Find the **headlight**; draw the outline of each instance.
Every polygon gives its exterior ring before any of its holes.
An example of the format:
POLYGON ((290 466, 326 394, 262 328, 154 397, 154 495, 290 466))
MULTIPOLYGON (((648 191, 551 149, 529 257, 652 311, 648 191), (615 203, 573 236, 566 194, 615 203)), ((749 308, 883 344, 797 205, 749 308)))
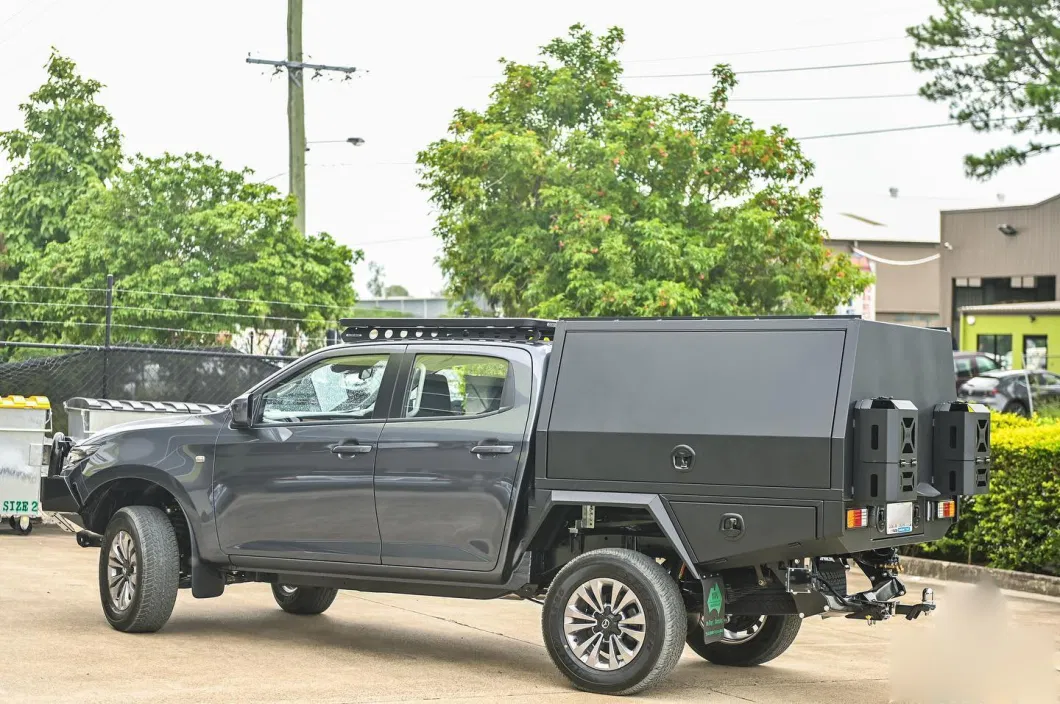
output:
POLYGON ((64 462, 64 466, 73 466, 85 460, 95 453, 100 447, 100 445, 85 444, 83 445, 77 445, 72 448, 67 455, 64 462))

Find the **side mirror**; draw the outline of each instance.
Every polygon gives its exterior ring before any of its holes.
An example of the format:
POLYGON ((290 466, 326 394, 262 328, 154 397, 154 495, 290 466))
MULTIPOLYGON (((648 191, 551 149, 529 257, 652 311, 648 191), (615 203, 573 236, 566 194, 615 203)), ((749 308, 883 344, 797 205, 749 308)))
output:
POLYGON ((234 399, 230 405, 232 414, 231 421, 232 428, 249 428, 251 424, 252 412, 251 396, 245 394, 234 399))

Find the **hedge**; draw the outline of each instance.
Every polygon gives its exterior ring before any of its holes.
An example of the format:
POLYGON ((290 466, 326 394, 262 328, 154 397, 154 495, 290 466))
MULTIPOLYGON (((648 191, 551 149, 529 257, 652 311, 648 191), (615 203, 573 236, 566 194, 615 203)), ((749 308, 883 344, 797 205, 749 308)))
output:
POLYGON ((1060 419, 1039 417, 1025 419, 1010 415, 995 414, 992 419, 992 445, 993 467, 989 494, 963 499, 959 522, 942 541, 916 548, 917 554, 1008 569, 1049 574, 1060 574, 1060 419))

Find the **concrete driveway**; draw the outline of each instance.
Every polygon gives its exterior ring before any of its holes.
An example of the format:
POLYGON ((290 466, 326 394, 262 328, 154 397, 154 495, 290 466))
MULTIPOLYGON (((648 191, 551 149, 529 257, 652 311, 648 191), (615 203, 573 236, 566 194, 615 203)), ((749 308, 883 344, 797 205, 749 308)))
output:
MULTIPOLYGON (((42 528, 27 537, 17 536, 0 527, 0 630, 5 648, 0 656, 0 701, 65 702, 385 702, 438 700, 476 702, 583 702, 599 698, 572 690, 552 665, 541 643, 538 605, 513 599, 484 602, 345 592, 323 617, 295 617, 278 610, 266 585, 235 585, 220 599, 196 600, 182 590, 170 623, 158 634, 128 635, 111 630, 101 614, 96 577, 97 550, 79 549, 70 535, 42 528)), ((1060 686, 1060 600, 996 594, 959 585, 934 584, 941 611, 911 624, 899 619, 872 627, 842 619, 808 619, 792 649, 769 665, 747 670, 708 665, 688 650, 670 680, 635 701, 875 703, 892 700, 932 702, 1056 702, 1060 686)), ((926 585, 909 580, 911 592, 926 585)))

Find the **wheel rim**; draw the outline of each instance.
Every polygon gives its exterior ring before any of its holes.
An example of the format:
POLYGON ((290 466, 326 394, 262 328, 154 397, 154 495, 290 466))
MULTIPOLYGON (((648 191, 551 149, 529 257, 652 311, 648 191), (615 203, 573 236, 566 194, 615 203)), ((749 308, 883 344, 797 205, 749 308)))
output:
POLYGON ((722 643, 741 644, 750 641, 760 633, 767 620, 768 616, 729 616, 726 621, 723 631, 722 643))
POLYGON ((595 670, 616 670, 626 666, 640 653, 646 633, 646 626, 643 606, 637 595, 626 585, 616 580, 601 578, 587 581, 575 590, 568 601, 564 612, 563 627, 567 644, 574 656, 585 665, 595 670))
POLYGON ((121 529, 115 536, 111 542, 108 558, 108 585, 111 602, 114 608, 121 612, 127 610, 135 597, 138 586, 138 560, 135 546, 132 536, 127 532, 121 529))
POLYGON ((278 585, 279 592, 286 596, 291 596, 297 591, 297 587, 293 587, 285 585, 278 585))

